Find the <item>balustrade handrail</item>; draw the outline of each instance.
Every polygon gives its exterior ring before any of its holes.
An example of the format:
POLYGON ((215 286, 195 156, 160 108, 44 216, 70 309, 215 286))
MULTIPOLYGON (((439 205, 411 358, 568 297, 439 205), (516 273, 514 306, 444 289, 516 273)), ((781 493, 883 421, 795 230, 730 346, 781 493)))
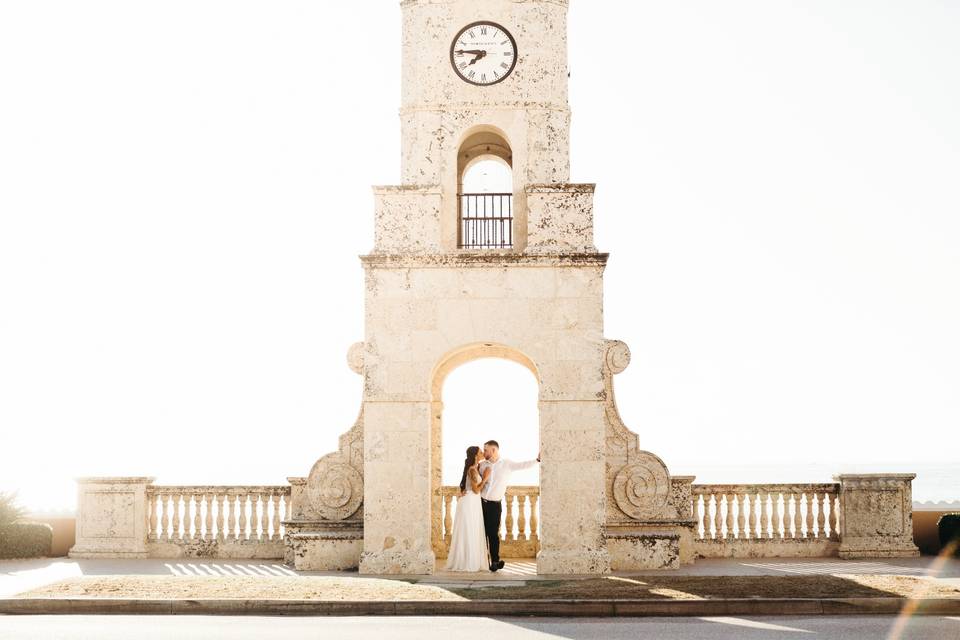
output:
MULTIPOLYGON (((505 495, 509 496, 532 495, 538 495, 540 491, 539 486, 518 485, 507 487, 505 495)), ((460 490, 459 486, 454 485, 452 486, 442 486, 436 490, 438 494, 444 496, 456 496, 460 494, 460 490)))
POLYGON ((762 483, 758 484, 691 484, 693 494, 701 495, 728 492, 732 493, 755 492, 759 493, 770 492, 783 492, 794 493, 808 491, 820 493, 827 492, 839 492, 840 483, 762 483))
POLYGON ((290 485, 282 486, 260 485, 241 486, 233 485, 218 486, 210 485, 148 485, 146 489, 147 494, 173 494, 177 493, 184 494, 223 493, 266 493, 278 495, 291 495, 291 489, 290 485))

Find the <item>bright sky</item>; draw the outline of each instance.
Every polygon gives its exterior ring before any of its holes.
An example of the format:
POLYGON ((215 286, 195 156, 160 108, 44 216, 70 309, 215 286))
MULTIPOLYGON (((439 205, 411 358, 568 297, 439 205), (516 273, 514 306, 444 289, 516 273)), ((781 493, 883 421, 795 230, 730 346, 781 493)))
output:
MULTIPOLYGON (((361 255, 372 248, 372 184, 398 183, 400 10, 398 1, 330 2, 33 0, 0 4, 0 489, 18 488, 30 507, 72 505, 76 475, 155 475, 160 483, 284 483, 287 476, 304 475, 357 416, 362 384, 345 364, 346 349, 364 336, 361 255)), ((621 414, 647 447, 684 472, 706 464, 935 461, 960 463, 956 440, 960 419, 960 5, 944 1, 749 1, 627 2, 573 0, 570 15, 573 180, 596 183, 596 245, 612 254, 606 274, 606 335, 629 343, 635 362, 616 381, 621 414)), ((449 377, 445 467, 461 465, 463 448, 497 429, 511 458, 536 454, 535 389, 512 364, 479 362, 449 377), (465 409, 478 388, 489 389, 503 402, 465 409)))

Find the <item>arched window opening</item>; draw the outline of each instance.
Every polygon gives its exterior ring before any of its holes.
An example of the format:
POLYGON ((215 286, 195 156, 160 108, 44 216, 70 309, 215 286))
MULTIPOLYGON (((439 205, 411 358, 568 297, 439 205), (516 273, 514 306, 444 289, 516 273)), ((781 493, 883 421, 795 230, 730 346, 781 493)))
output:
POLYGON ((482 132, 470 136, 462 145, 458 160, 458 247, 468 249, 510 249, 513 245, 513 196, 512 153, 507 142, 498 133, 482 132))

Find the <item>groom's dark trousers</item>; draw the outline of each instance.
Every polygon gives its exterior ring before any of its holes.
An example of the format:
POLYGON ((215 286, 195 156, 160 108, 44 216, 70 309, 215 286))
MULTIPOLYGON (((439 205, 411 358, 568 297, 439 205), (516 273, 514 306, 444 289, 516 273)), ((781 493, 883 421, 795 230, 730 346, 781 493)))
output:
POLYGON ((482 508, 485 532, 488 542, 491 564, 495 564, 500 561, 499 552, 500 542, 499 533, 502 511, 502 501, 489 501, 482 498, 482 508))

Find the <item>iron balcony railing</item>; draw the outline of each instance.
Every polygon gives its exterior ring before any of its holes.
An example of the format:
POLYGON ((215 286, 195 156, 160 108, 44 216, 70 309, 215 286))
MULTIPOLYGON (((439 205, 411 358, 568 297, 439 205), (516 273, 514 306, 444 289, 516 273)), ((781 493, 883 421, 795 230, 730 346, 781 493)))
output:
POLYGON ((513 215, 512 206, 513 194, 505 193, 493 193, 473 194, 458 194, 459 209, 458 214, 458 247, 468 249, 508 249, 513 247, 513 215))

